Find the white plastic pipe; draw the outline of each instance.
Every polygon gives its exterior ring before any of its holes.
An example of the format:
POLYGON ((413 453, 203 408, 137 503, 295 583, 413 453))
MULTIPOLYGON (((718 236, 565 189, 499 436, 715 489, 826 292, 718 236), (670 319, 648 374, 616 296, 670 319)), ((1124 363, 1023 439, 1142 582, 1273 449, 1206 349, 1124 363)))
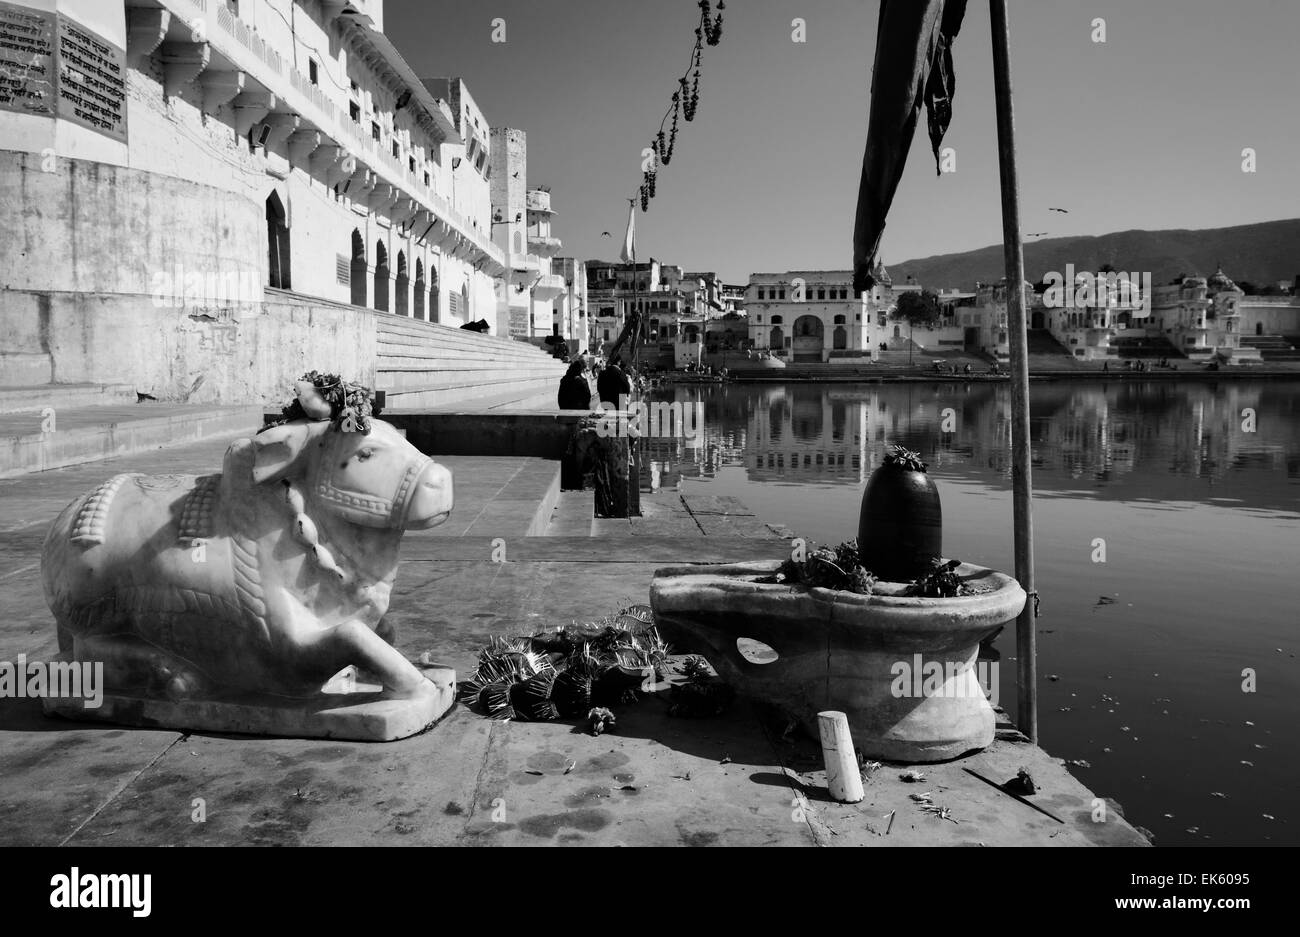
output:
POLYGON ((846 714, 839 711, 826 711, 818 714, 818 723, 829 792, 834 800, 846 803, 857 803, 864 799, 864 790, 846 714))

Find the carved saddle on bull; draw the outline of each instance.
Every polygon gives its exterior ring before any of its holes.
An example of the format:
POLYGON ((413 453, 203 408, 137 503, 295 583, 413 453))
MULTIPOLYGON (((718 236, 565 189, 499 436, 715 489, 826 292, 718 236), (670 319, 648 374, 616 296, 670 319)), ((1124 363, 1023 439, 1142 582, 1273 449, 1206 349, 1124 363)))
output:
POLYGON ((452 473, 415 450, 390 424, 372 419, 369 432, 345 431, 335 421, 299 419, 266 430, 229 447, 220 476, 118 475, 68 506, 56 519, 44 543, 42 572, 46 598, 56 618, 62 659, 103 664, 104 704, 92 711, 80 700, 46 699, 46 710, 73 717, 204 730, 365 739, 399 738, 421 730, 444 713, 454 697, 454 672, 415 666, 392 646, 385 622, 403 531, 433 527, 446 519, 453 507, 452 473))

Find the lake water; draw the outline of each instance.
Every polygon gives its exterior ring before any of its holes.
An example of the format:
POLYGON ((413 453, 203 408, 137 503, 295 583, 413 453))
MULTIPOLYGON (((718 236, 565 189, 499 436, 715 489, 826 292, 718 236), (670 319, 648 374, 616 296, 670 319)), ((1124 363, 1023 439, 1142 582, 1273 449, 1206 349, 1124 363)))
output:
MULTIPOLYGON (((1036 573, 1042 604, 1038 627, 1040 744, 1053 755, 1090 764, 1070 769, 1095 792, 1119 800, 1129 821, 1152 830, 1158 844, 1300 844, 1297 802, 1300 652, 1300 381, 1126 382, 1033 382, 1031 396, 1036 573)), ((737 497, 762 518, 819 543, 834 544, 855 536, 862 489, 890 443, 920 451, 942 495, 945 555, 1012 571, 1009 388, 1006 384, 695 385, 666 389, 653 398, 701 406, 704 428, 695 445, 664 439, 642 441, 665 487, 737 497)), ((1015 714, 1015 625, 998 638, 1002 706, 1015 714)))

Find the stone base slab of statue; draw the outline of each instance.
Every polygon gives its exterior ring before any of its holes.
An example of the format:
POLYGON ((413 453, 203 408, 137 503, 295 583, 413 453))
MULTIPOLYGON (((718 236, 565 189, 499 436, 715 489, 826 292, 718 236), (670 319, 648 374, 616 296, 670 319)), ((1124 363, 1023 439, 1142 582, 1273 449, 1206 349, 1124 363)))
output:
POLYGON ((89 709, 82 698, 48 698, 42 701, 45 713, 79 721, 98 721, 148 728, 169 728, 187 731, 377 742, 395 741, 417 734, 440 720, 454 705, 456 690, 454 669, 424 664, 421 668, 431 688, 411 698, 395 698, 385 693, 382 685, 359 676, 350 667, 324 687, 319 695, 302 699, 249 694, 225 698, 169 700, 139 693, 105 692, 99 706, 89 709))
POLYGON ((757 581, 774 575, 781 563, 771 562, 674 567, 657 570, 651 588, 651 603, 662 637, 680 649, 700 652, 741 694, 777 705, 817 737, 816 713, 835 709, 847 713, 854 743, 867 758, 909 763, 943 761, 989 746, 994 739, 995 717, 975 667, 979 642, 1019 615, 1027 594, 1012 577, 967 563, 957 567, 956 576, 975 593, 952 598, 906 597, 906 583, 877 583, 872 595, 757 581), (753 663, 738 650, 737 639, 750 639, 770 646, 779 656, 769 663, 753 663))

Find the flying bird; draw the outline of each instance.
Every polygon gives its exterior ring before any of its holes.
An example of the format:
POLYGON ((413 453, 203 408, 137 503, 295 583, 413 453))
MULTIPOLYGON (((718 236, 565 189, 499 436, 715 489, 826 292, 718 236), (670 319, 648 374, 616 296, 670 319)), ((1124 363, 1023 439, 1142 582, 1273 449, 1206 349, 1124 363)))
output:
POLYGON ((1029 237, 1036 237, 1045 236, 1049 232, 1038 232, 1036 233, 1028 233, 1024 236, 1029 237))
POLYGON ((1070 213, 1066 209, 1054 207, 1049 207, 1049 211, 1059 212, 1060 213, 1070 213))

